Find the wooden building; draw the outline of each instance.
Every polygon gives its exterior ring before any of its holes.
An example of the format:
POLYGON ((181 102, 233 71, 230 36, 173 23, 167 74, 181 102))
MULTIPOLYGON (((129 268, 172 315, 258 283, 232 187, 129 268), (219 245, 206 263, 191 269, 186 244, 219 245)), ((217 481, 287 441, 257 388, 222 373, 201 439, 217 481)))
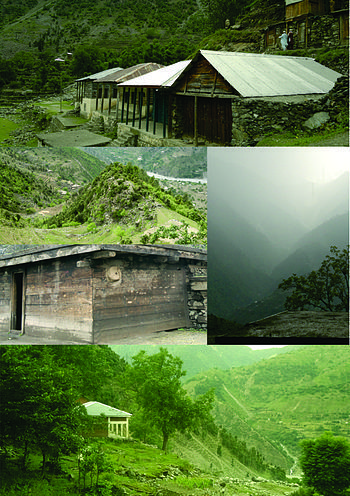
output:
POLYGON ((163 67, 157 70, 126 81, 119 84, 119 88, 123 91, 120 122, 141 129, 142 125, 142 119, 145 119, 145 128, 146 132, 152 132, 156 135, 156 124, 161 122, 163 138, 171 134, 171 123, 170 108, 169 89, 180 76, 184 70, 190 63, 190 60, 178 62, 169 66, 163 67), (170 126, 168 134, 168 125, 170 126))
POLYGON ((228 145, 232 144, 233 128, 233 120, 238 108, 236 104, 243 100, 251 99, 284 98, 293 97, 302 95, 304 100, 315 95, 321 95, 330 91, 340 74, 325 67, 310 58, 234 52, 223 52, 200 50, 171 88, 173 105, 172 112, 172 131, 177 137, 188 136, 193 138, 196 145, 199 138, 207 142, 228 145))
POLYGON ((320 15, 324 14, 326 9, 325 6, 325 0, 285 0, 285 17, 287 20, 299 16, 310 14, 316 15, 320 15))
MULTIPOLYGON (((200 50, 191 61, 183 61, 171 76, 165 72, 172 66, 158 70, 139 78, 123 83, 119 86, 128 89, 134 96, 131 103, 128 99, 127 116, 131 110, 133 118, 129 126, 141 129, 143 114, 137 115, 137 91, 143 92, 142 87, 154 92, 153 121, 153 133, 156 134, 156 122, 163 122, 163 138, 183 139, 196 145, 205 144, 234 145, 241 103, 248 100, 278 99, 293 102, 297 96, 304 102, 317 96, 322 96, 331 90, 340 74, 316 62, 311 58, 247 53, 200 50)), ((146 111, 146 131, 151 130, 148 121, 151 116, 146 111)))
POLYGON ((334 48, 349 44, 349 15, 348 0, 285 0, 285 20, 268 26, 262 31, 263 35, 262 49, 275 49, 273 48, 281 49, 279 41, 279 37, 284 30, 293 32, 293 49, 297 49, 311 47, 323 47, 334 48))
POLYGON ((43 343, 52 340, 68 343, 98 343, 111 344, 129 336, 182 327, 192 327, 201 321, 205 325, 203 316, 206 299, 206 250, 168 245, 58 245, 52 246, 30 247, 22 253, 0 257, 0 330, 12 332, 43 339, 43 343), (196 320, 200 313, 202 318, 196 320))
POLYGON ((88 416, 95 418, 95 425, 90 437, 100 437, 121 438, 125 439, 129 438, 129 418, 133 415, 131 414, 117 409, 108 405, 95 401, 84 402, 83 405, 86 409, 88 416))

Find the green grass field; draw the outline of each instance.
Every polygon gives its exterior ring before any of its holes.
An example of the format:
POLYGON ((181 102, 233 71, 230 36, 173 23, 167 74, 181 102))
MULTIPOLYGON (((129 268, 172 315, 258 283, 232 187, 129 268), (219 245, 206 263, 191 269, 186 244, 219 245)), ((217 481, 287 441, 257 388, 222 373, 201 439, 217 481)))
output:
POLYGON ((20 125, 8 119, 4 118, 0 118, 0 143, 6 139, 10 137, 10 133, 16 129, 20 127, 20 125))
POLYGON ((78 244, 82 243, 93 244, 110 244, 131 242, 136 244, 140 243, 140 239, 143 233, 149 229, 156 228, 167 224, 174 220, 186 222, 191 227, 198 228, 198 224, 169 209, 163 207, 159 209, 156 222, 148 221, 143 227, 141 231, 134 226, 124 226, 116 224, 111 224, 98 227, 89 231, 88 224, 50 229, 40 229, 29 225, 23 228, 19 228, 4 226, 0 226, 0 244, 78 244))

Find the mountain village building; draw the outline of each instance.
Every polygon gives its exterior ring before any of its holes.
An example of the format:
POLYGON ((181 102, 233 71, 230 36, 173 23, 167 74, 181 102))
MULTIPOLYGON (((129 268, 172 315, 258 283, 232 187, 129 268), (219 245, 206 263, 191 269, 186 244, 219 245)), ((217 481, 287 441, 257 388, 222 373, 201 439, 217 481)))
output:
POLYGON ((167 245, 49 245, 29 248, 23 252, 1 256, 0 261, 0 330, 42 339, 43 344, 52 340, 63 343, 112 344, 131 336, 137 336, 157 331, 181 328, 206 328, 207 283, 206 274, 207 259, 205 250, 187 247, 167 245))
POLYGON ((93 437, 98 437, 121 438, 125 439, 129 438, 129 418, 133 415, 131 414, 117 409, 108 405, 95 401, 84 402, 83 404, 89 416, 99 420, 96 425, 91 435, 93 437))
POLYGON ((286 33, 291 29, 293 33, 293 48, 322 47, 334 48, 340 46, 349 44, 349 5, 347 0, 285 0, 285 20, 271 25, 263 30, 262 50, 279 47, 279 37, 285 29, 286 33))
POLYGON ((76 100, 80 105, 80 114, 84 117, 91 118, 94 112, 105 112, 109 115, 114 112, 116 118, 119 114, 119 104, 122 91, 118 91, 118 85, 126 81, 161 68, 162 65, 155 63, 142 63, 126 69, 116 68, 110 69, 82 78, 76 80, 77 86, 77 93, 76 100))
MULTIPOLYGON (((153 125, 149 124, 151 114, 146 110, 146 130, 142 125, 143 113, 137 120, 137 103, 131 103, 126 115, 131 111, 134 118, 127 129, 122 121, 117 123, 118 135, 127 134, 123 146, 165 146, 169 144, 166 140, 181 140, 196 146, 215 144, 234 146, 249 144, 267 132, 281 130, 286 126, 295 126, 317 113, 320 100, 331 91, 341 74, 317 63, 313 58, 246 53, 200 50, 193 59, 183 64, 178 71, 167 75, 166 68, 155 71, 143 77, 130 80, 120 85, 136 95, 136 90, 140 93, 153 89, 159 110, 152 113, 153 125), (266 126, 265 117, 274 121, 266 126), (155 125, 161 121, 162 133, 155 125), (152 132, 159 140, 151 141, 152 132)), ((136 98, 127 100, 137 102, 136 98)))

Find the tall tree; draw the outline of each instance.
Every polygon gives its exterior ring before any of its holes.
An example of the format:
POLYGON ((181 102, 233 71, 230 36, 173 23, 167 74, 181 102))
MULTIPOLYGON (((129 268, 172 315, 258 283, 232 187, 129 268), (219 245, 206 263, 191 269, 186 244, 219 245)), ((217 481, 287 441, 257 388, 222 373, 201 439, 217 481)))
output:
POLYGON ((0 439, 5 446, 8 444, 15 445, 23 449, 23 467, 25 468, 27 457, 29 450, 40 450, 43 458, 43 471, 48 457, 54 462, 58 464, 59 457, 77 449, 81 440, 79 433, 83 421, 86 416, 85 410, 76 404, 77 392, 74 388, 74 377, 68 372, 55 364, 50 347, 12 346, 1 346, 0 351, 0 376, 1 422, 0 439))
POLYGON ((293 291, 286 299, 285 306, 287 310, 303 310, 311 306, 326 311, 348 311, 349 307, 349 247, 340 250, 335 246, 330 246, 330 255, 326 256, 319 269, 313 271, 309 274, 300 276, 294 274, 280 283, 278 287, 283 290, 288 290, 292 289, 293 291))
POLYGON ((350 487, 350 445, 348 439, 341 437, 334 437, 331 432, 326 432, 319 438, 314 440, 310 439, 302 441, 301 445, 302 451, 300 462, 301 467, 304 472, 304 482, 315 489, 324 496, 339 496, 346 493, 344 491, 350 487))
POLYGON ((201 419, 207 419, 214 399, 212 390, 194 401, 188 396, 181 383, 181 378, 187 373, 181 369, 183 363, 180 358, 172 356, 165 348, 161 348, 159 353, 149 356, 143 350, 133 357, 133 368, 131 372, 131 377, 136 393, 136 399, 151 424, 161 431, 163 438, 162 450, 166 450, 169 437, 177 431, 184 431, 195 428, 200 423, 201 419))

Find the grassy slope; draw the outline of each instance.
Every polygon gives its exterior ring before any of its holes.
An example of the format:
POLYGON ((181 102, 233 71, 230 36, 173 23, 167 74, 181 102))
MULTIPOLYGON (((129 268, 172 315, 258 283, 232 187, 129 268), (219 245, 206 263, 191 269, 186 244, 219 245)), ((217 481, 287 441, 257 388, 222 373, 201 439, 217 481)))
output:
MULTIPOLYGON (((162 205, 162 199, 157 197, 158 193, 152 186, 155 182, 147 184, 143 181, 148 178, 144 172, 140 170, 141 178, 134 174, 135 168, 130 166, 132 173, 130 177, 122 169, 114 175, 103 174, 94 184, 98 191, 88 188, 89 198, 78 195, 78 204, 89 210, 85 223, 75 226, 66 226, 47 229, 41 224, 34 225, 29 221, 23 224, 23 218, 20 225, 16 222, 0 221, 0 242, 7 244, 78 243, 113 243, 128 242, 139 243, 144 232, 151 232, 161 226, 171 225, 176 221, 186 223, 197 231, 199 227, 198 223, 173 210, 174 205, 182 206, 181 200, 176 200, 164 190, 159 190, 161 197, 173 205, 169 207, 162 205), (107 213, 108 223, 103 222, 101 215, 101 205, 107 213), (116 186, 116 191, 110 191, 112 183, 116 186), (92 220, 96 222, 96 226, 91 227, 92 220)), ((97 157, 75 148, 63 148, 51 149, 45 148, 29 149, 9 148, 0 151, 0 159, 3 164, 21 178, 22 197, 18 197, 17 210, 8 205, 2 207, 16 212, 23 201, 32 210, 26 212, 30 218, 48 219, 62 210, 62 201, 77 190, 76 185, 89 185, 105 168, 112 169, 97 157)), ((189 182, 186 186, 186 193, 194 192, 203 214, 206 209, 206 185, 197 185, 189 182)), ((3 171, 1 185, 6 183, 6 190, 12 198, 18 196, 18 183, 16 193, 12 184, 7 181, 3 171)), ((72 202, 72 218, 65 219, 69 222, 77 221, 76 203, 72 202)), ((180 184, 174 194, 178 195, 181 191, 180 184)), ((161 243, 162 239, 156 241, 161 243)))
MULTIPOLYGON (((137 442, 127 441, 91 440, 90 446, 100 445, 105 453, 109 469, 102 472, 99 477, 100 490, 107 491, 103 494, 113 494, 148 495, 161 494, 169 496, 185 495, 189 496, 216 495, 225 479, 225 495, 257 496, 262 490, 265 495, 277 496, 290 494, 294 489, 271 481, 256 483, 250 482, 251 472, 247 478, 247 469, 237 463, 233 463, 229 454, 224 451, 220 458, 215 453, 215 440, 208 440, 204 448, 201 441, 182 437, 173 442, 183 453, 182 458, 170 452, 166 453, 154 447, 137 442), (229 484, 229 476, 238 478, 229 484)), ((29 493, 39 496, 62 496, 68 494, 77 494, 78 478, 78 467, 76 455, 64 456, 62 466, 63 473, 58 475, 46 474, 44 479, 40 474, 41 457, 31 455, 30 471, 26 473, 20 472, 14 463, 2 476, 1 496, 23 496, 29 493)), ((90 473, 86 478, 86 489, 91 487, 90 473)), ((96 479, 95 473, 93 477, 93 485, 96 479)), ((98 494, 95 491, 89 494, 98 494)))
POLYGON ((348 404, 347 391, 350 372, 349 359, 350 349, 345 346, 308 346, 250 366, 232 369, 228 371, 213 370, 199 375, 188 382, 186 387, 192 394, 204 392, 212 387, 216 387, 215 419, 234 434, 245 439, 248 445, 255 446, 263 453, 278 458, 283 455, 282 444, 294 455, 298 455, 298 441, 306 437, 316 437, 326 430, 330 430, 339 435, 347 435, 348 404), (271 440, 271 448, 263 442, 262 436, 271 440))

